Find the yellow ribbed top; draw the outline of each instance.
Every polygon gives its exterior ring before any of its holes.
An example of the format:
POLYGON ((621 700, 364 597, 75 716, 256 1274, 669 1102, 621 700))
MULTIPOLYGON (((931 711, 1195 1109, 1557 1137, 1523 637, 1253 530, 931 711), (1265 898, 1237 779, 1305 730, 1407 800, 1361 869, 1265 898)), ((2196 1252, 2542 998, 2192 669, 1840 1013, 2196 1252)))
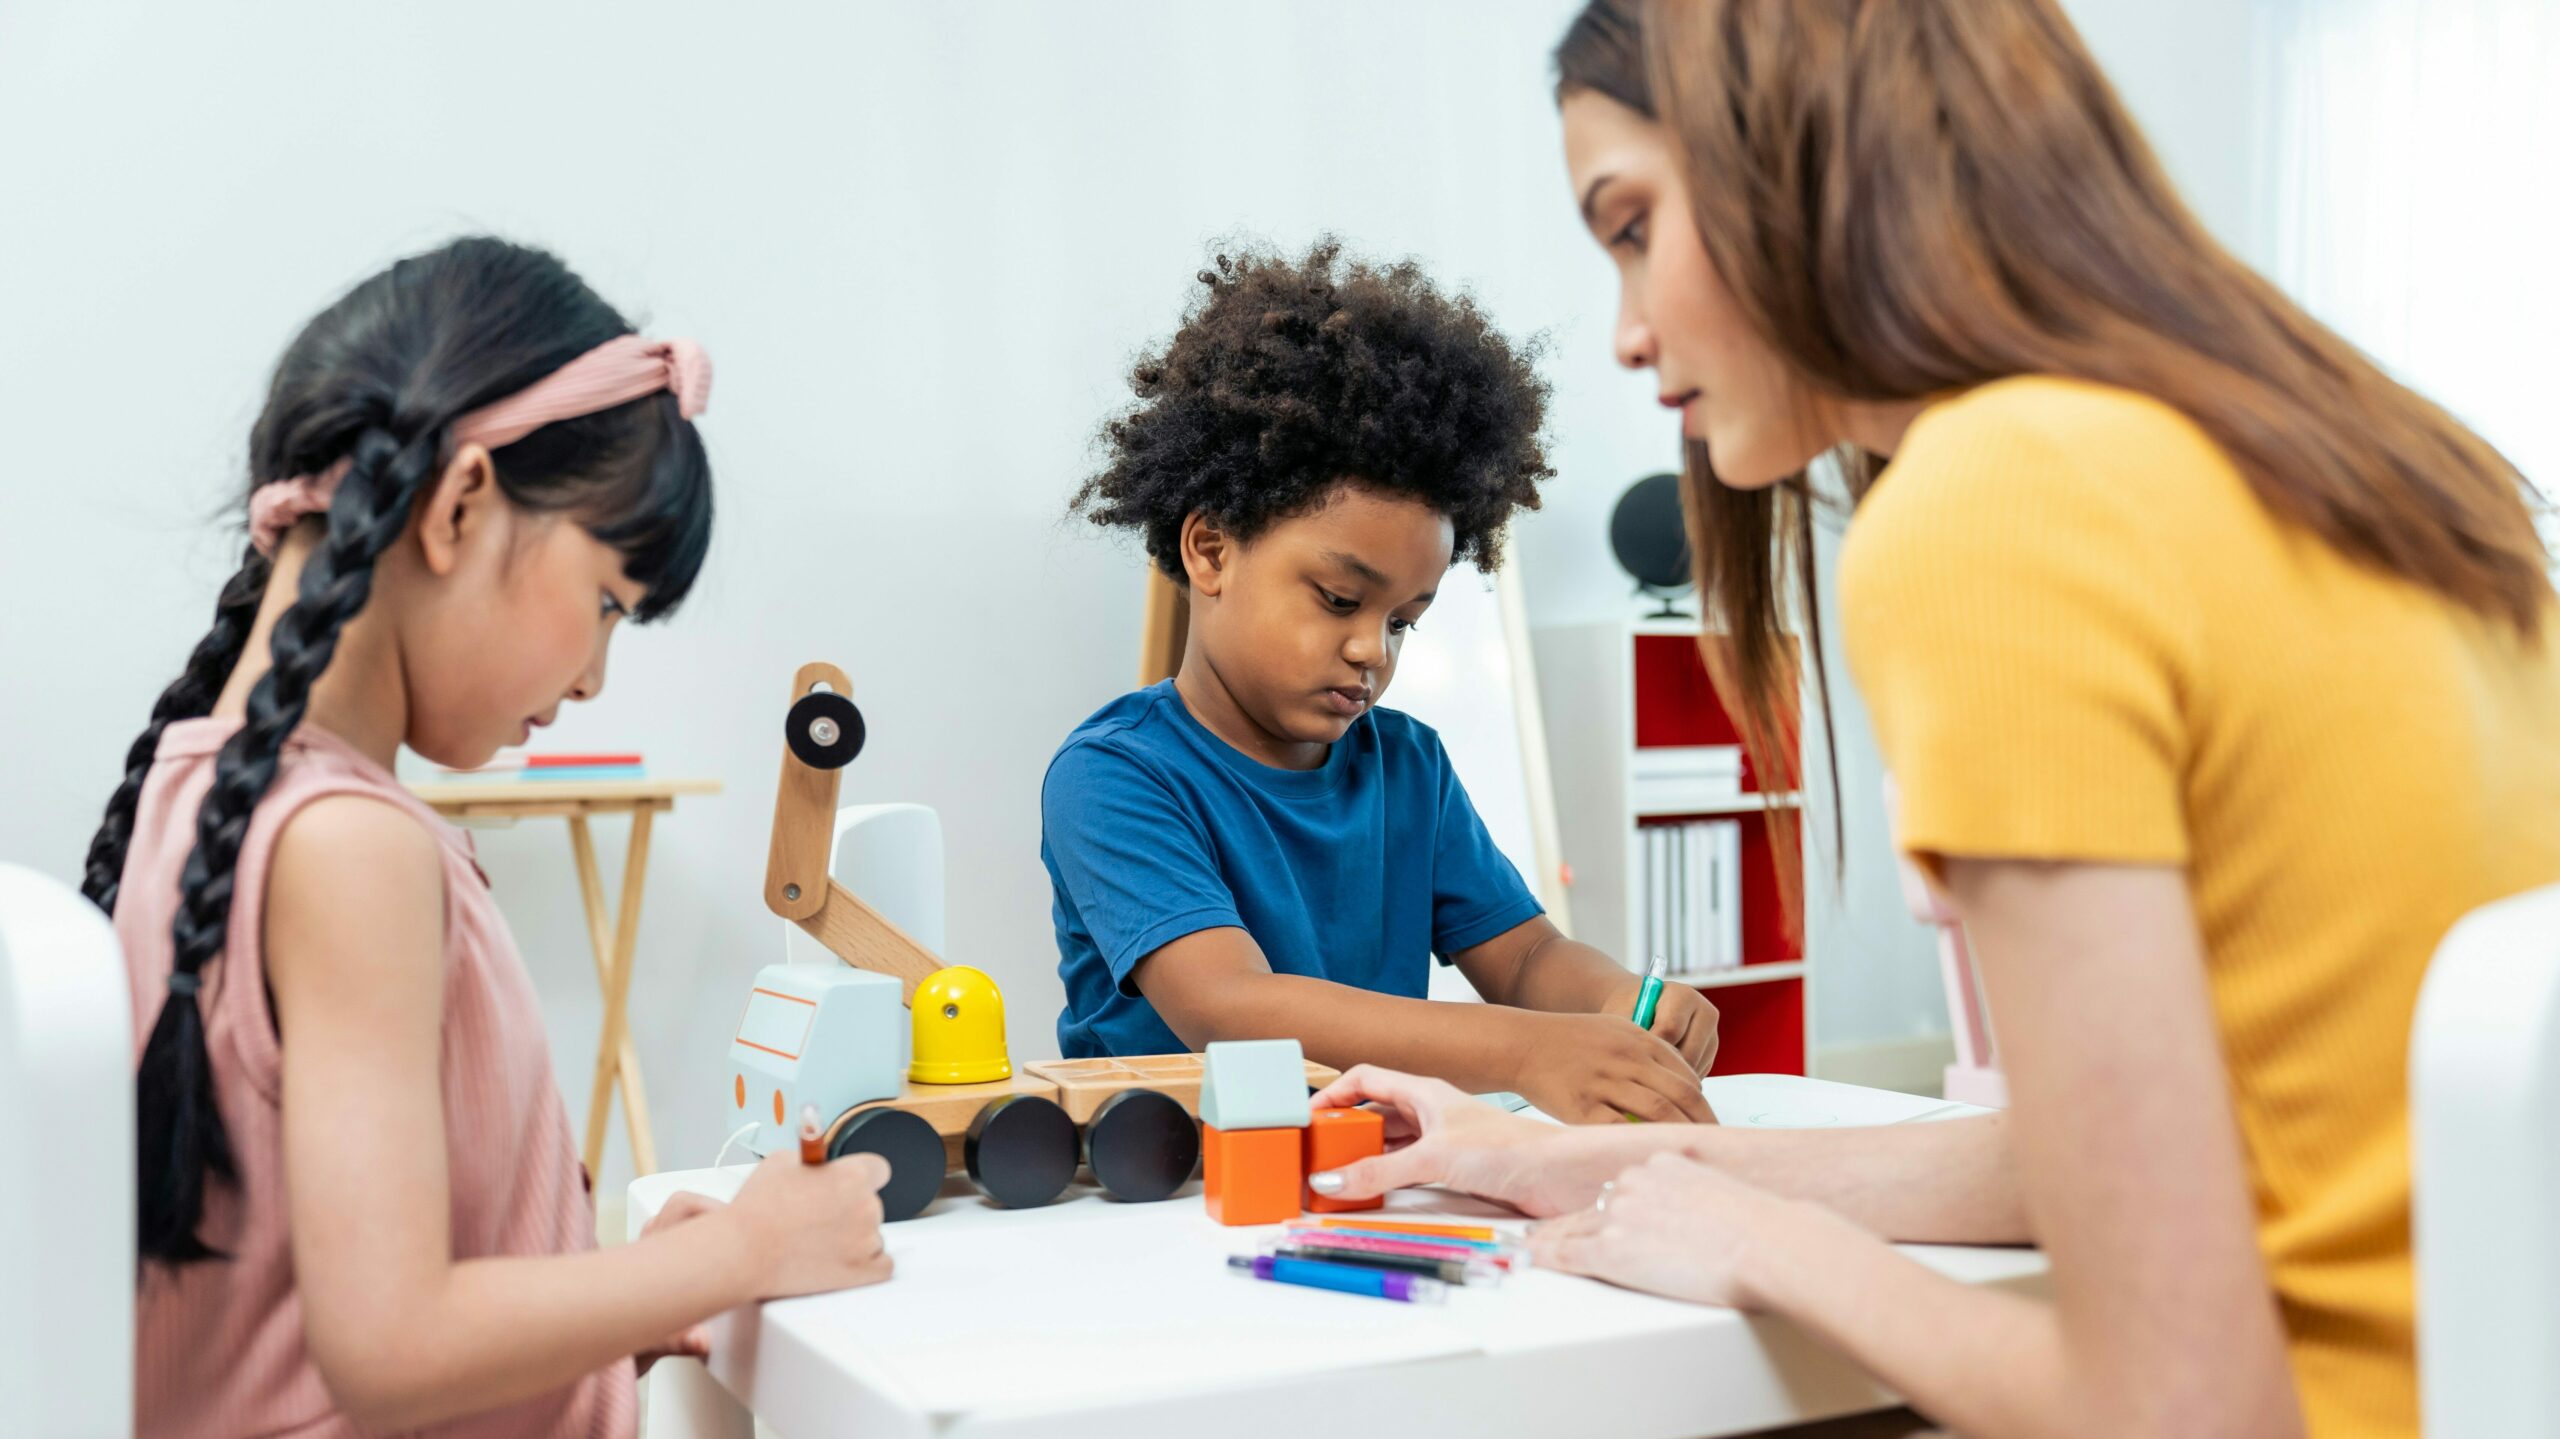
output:
POLYGON ((2554 650, 2354 562, 2263 508, 2225 454, 2182 414, 2143 395, 2091 384, 2028 376, 1983 386, 1925 410, 1852 522, 1840 562, 1846 648, 1900 796, 1899 844, 1912 854, 2169 864, 2187 868, 2268 1264, 2306 1414, 2316 1435, 2417 1433, 2405 1066, 2415 999, 2432 951, 2459 915, 2492 900, 2560 879, 2560 669, 2554 650))

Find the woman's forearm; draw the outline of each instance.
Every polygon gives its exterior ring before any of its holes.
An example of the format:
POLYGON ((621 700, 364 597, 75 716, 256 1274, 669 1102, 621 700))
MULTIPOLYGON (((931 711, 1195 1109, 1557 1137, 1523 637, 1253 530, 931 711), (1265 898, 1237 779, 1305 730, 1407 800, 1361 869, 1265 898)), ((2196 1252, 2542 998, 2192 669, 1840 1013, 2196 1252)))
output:
POLYGON ((1681 1131, 1682 1148, 1693 1157, 1770 1192, 1819 1203, 1880 1237, 1902 1242, 1989 1244, 2033 1243, 2035 1239, 2015 1178, 2005 1114, 1995 1113, 1937 1122, 1834 1130, 1701 1127, 1681 1131))
POLYGON ((2075 1433, 2127 1434, 2096 1385, 2077 1381, 2055 1308, 2040 1302, 1954 1282, 1895 1252, 1843 1216, 1798 1205, 1778 1234, 1760 1236, 1738 1273, 1745 1307, 1786 1318, 1855 1362, 1940 1424, 1976 1439, 2075 1433))

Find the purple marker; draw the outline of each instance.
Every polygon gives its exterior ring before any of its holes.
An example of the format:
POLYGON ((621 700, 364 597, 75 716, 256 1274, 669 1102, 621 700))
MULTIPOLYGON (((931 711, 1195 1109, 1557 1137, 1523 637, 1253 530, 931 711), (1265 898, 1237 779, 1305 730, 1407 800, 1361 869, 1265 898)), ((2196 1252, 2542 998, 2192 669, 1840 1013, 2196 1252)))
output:
POLYGON ((1427 1277, 1360 1268, 1311 1260, 1264 1256, 1231 1256, 1227 1262, 1231 1273, 1238 1276, 1412 1303, 1445 1303, 1447 1284, 1427 1277))

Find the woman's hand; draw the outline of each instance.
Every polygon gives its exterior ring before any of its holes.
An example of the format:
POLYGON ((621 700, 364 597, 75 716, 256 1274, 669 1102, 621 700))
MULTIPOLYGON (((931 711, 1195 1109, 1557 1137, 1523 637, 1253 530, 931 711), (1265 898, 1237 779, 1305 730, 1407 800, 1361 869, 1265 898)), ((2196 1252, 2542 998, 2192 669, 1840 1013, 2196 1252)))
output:
POLYGON ((1627 1141, 1648 1137, 1639 1126, 1574 1130, 1515 1115, 1473 1098, 1442 1081, 1361 1064, 1314 1098, 1316 1108, 1374 1105, 1385 1115, 1386 1153, 1310 1177, 1310 1186, 1330 1198, 1365 1199, 1407 1186, 1436 1185, 1508 1205, 1538 1218, 1586 1205, 1602 1181, 1628 1161, 1627 1141))
POLYGON ((1856 1237, 1862 1234, 1819 1208, 1768 1193, 1679 1154, 1665 1151, 1622 1171, 1604 1187, 1594 1206, 1538 1226, 1531 1235, 1531 1255, 1541 1267, 1588 1276, 1621 1286, 1683 1300, 1749 1309, 1759 1304, 1750 1276, 1761 1264, 1788 1251, 1801 1234, 1829 1223, 1856 1237))
POLYGON ((881 1238, 882 1209, 877 1191, 889 1180, 889 1165, 877 1155, 860 1153, 813 1166, 803 1162, 795 1146, 782 1146, 764 1160, 747 1176, 728 1212, 748 1238, 751 1272, 760 1276, 758 1298, 779 1298, 865 1286, 889 1279, 894 1267, 881 1238))

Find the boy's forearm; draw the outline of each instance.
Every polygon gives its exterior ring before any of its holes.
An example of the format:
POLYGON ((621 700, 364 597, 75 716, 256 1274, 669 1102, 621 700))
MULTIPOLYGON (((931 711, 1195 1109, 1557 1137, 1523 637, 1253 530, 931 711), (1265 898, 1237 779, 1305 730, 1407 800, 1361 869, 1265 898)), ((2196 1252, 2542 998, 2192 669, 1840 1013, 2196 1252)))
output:
POLYGON ((1642 981, 1603 951, 1559 935, 1538 946, 1519 965, 1511 994, 1499 1001, 1521 1008, 1562 1013, 1597 1013, 1621 1007, 1616 1003, 1620 991, 1631 991, 1642 981))
POLYGON ((1926 1123, 1835 1130, 1702 1127, 1686 1131, 1684 1148, 1694 1157, 1761 1188, 1790 1197, 1815 1201, 1882 1237, 1901 1242, 1980 1244, 2033 1243, 2034 1235, 2016 1183, 2004 1113, 1926 1123))
POLYGON ((1213 1041, 1277 1037, 1298 1038, 1308 1059, 1338 1069, 1369 1063, 1439 1078, 1474 1093, 1512 1089, 1522 1059, 1518 1016, 1496 1006, 1437 1002, 1377 994, 1333 982, 1292 975, 1262 974, 1223 983, 1216 999, 1183 1016, 1164 1015, 1185 1043, 1196 1050, 1213 1041))

